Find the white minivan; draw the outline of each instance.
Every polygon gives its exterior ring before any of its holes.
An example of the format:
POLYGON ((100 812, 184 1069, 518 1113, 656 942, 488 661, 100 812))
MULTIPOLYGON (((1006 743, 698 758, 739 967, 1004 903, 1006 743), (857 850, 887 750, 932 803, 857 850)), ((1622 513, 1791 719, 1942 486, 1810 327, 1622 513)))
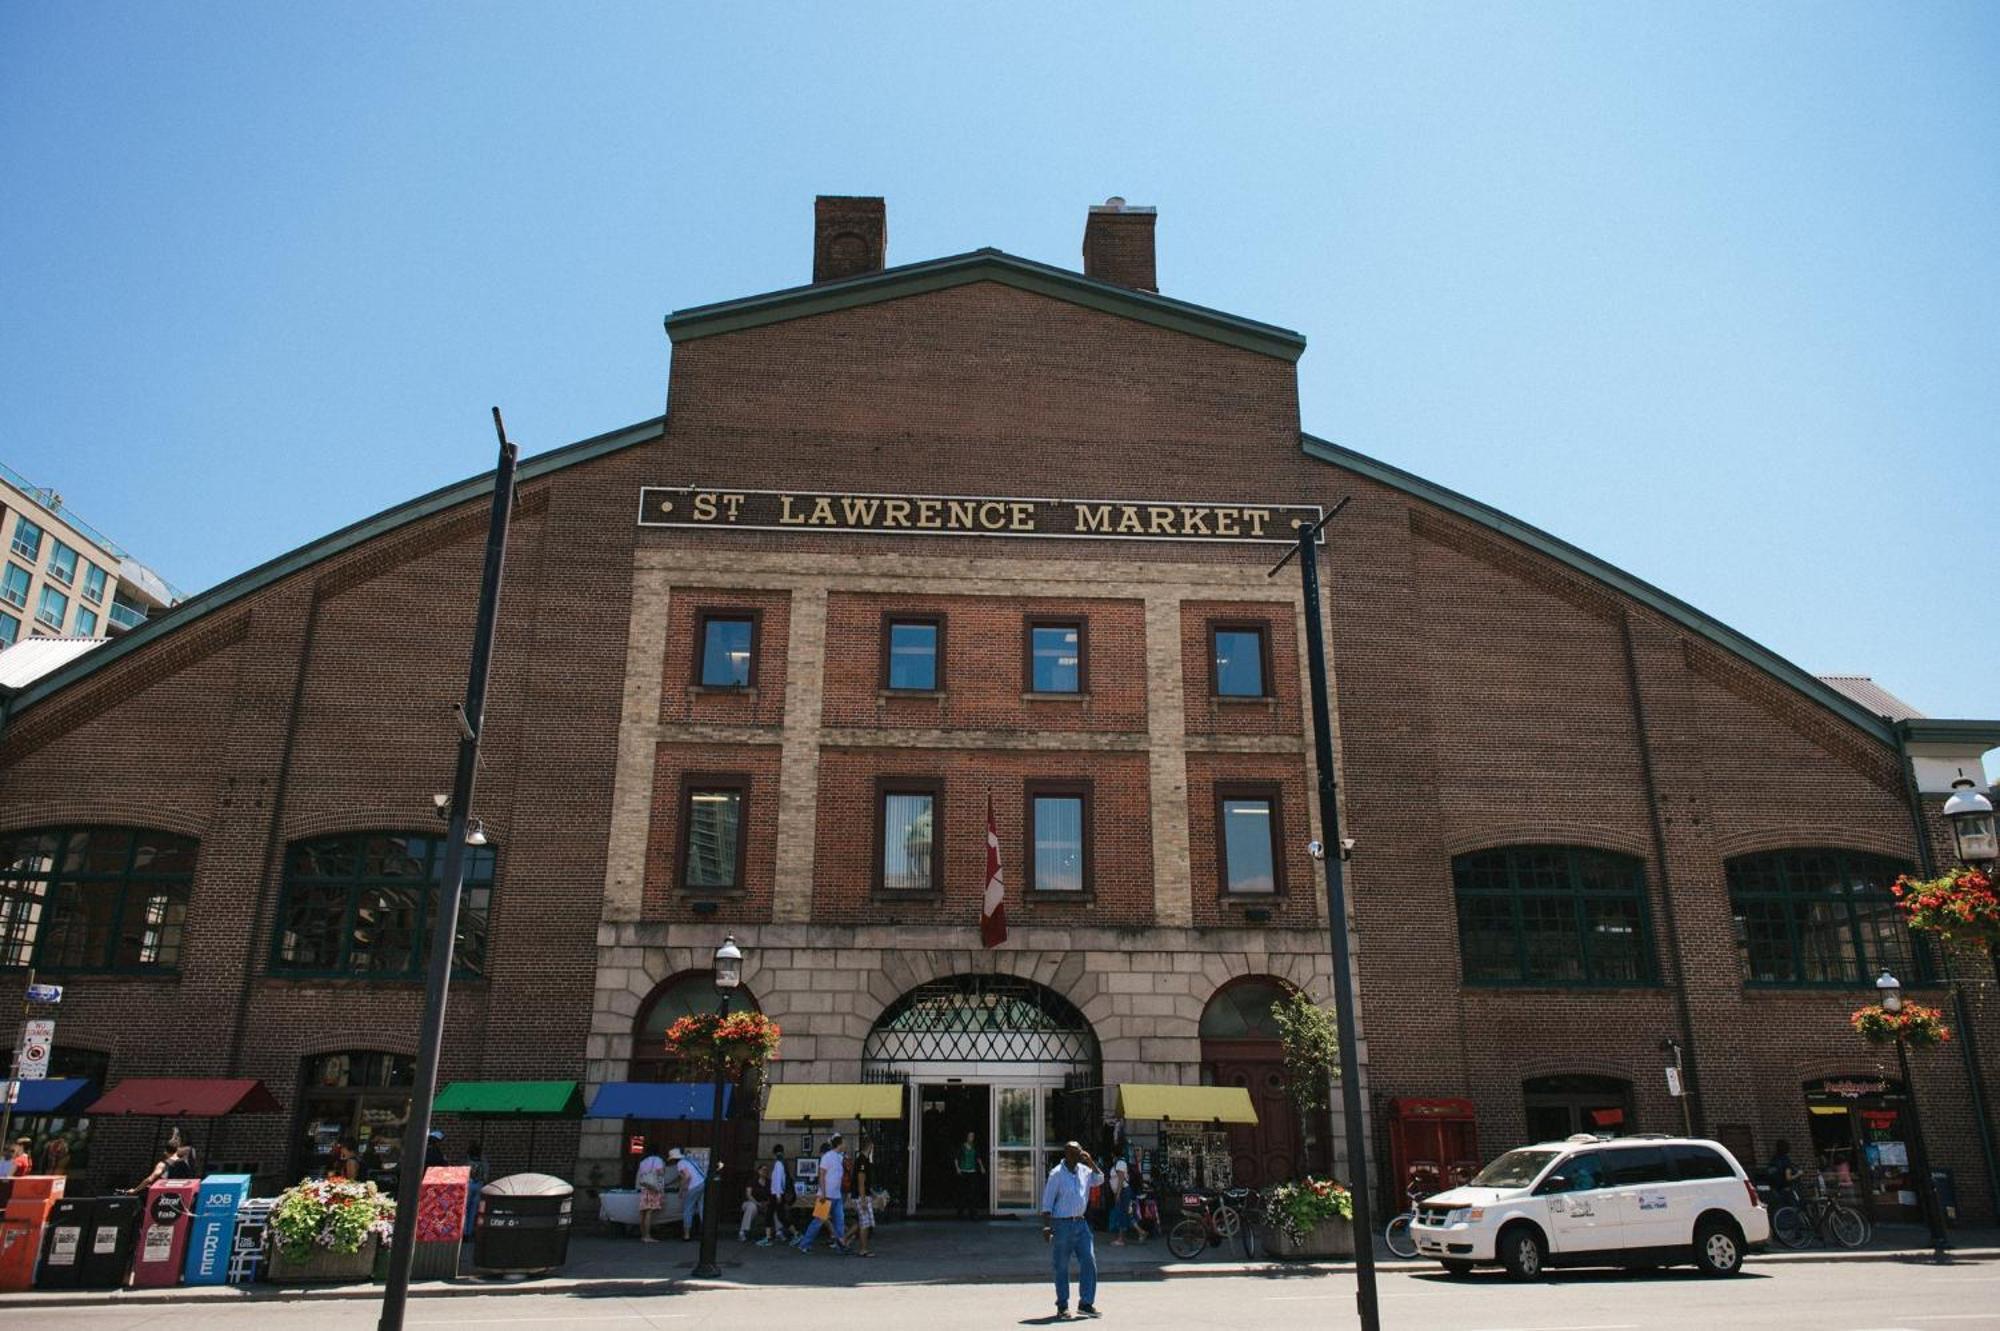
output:
POLYGON ((1742 1167, 1725 1147, 1714 1141, 1653 1135, 1613 1138, 1583 1135, 1511 1150, 1491 1163, 1466 1185, 1422 1200, 1410 1231, 1421 1255, 1439 1260, 1449 1273, 1462 1274, 1481 1264, 1500 1263, 1513 1279, 1535 1279, 1549 1266, 1628 1264, 1660 1265, 1691 1262, 1708 1275, 1736 1275, 1745 1253, 1769 1241, 1769 1215, 1742 1167))

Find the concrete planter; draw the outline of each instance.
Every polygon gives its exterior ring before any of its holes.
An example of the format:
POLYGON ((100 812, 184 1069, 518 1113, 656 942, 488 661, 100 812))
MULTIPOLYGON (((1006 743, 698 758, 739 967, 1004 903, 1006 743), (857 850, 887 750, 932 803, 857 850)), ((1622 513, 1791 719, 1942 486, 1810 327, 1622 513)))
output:
POLYGON ((378 1241, 371 1237, 354 1253, 346 1254, 317 1249, 303 1261, 295 1262, 287 1258, 282 1247, 272 1244, 268 1278, 272 1283, 358 1283, 370 1280, 376 1261, 378 1241))
POLYGON ((1332 1218, 1321 1221, 1305 1233, 1300 1241, 1295 1243, 1281 1230, 1269 1225, 1263 1226, 1260 1235, 1268 1252, 1276 1258, 1292 1260, 1352 1256, 1356 1252, 1351 1220, 1332 1218))

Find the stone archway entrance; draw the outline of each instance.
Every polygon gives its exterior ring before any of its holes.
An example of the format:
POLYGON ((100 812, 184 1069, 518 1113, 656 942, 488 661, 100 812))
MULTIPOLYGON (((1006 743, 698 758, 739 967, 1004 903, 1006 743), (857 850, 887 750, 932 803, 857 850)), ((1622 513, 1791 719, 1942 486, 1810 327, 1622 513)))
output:
POLYGON ((1239 978, 1217 991, 1205 1008, 1200 1022, 1203 1080, 1211 1085, 1244 1087, 1249 1093, 1260 1121, 1230 1127, 1230 1147, 1235 1185, 1259 1187, 1299 1176, 1311 1167, 1311 1153, 1321 1136, 1303 1123, 1284 1087, 1282 1047, 1272 1008, 1292 992, 1283 982, 1265 975, 1239 978))
POLYGON ((906 1119, 904 1196, 910 1209, 937 1213, 970 1209, 974 1214, 1032 1212, 1039 1203, 1040 1183, 1064 1140, 1091 1136, 1102 1101, 1101 1059, 1096 1035, 1077 1007, 1051 988, 1017 976, 980 972, 932 979, 906 992, 886 1008, 863 1043, 863 1073, 869 1080, 896 1081, 912 1088, 906 1119), (959 1173, 957 1157, 969 1142, 978 1168, 969 1178, 959 1173))

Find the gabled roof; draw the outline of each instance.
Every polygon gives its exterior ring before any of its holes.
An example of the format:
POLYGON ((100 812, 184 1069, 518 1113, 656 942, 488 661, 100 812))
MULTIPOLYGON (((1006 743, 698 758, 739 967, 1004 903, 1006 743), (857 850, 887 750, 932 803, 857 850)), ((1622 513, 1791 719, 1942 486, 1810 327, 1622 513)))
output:
POLYGON ((666 316, 667 335, 676 343, 970 284, 989 281, 1296 363, 1307 342, 1301 333, 1187 302, 1130 288, 987 248, 964 254, 891 268, 838 281, 818 283, 679 310, 666 316))
MULTIPOLYGON (((63 688, 107 666, 165 634, 226 607, 283 578, 403 526, 413 523, 491 493, 497 476, 489 471, 415 498, 290 551, 149 618, 142 625, 39 678, 12 694, 0 688, 0 734, 5 723, 63 688)), ((518 485, 623 449, 659 438, 666 418, 662 416, 560 447, 521 462, 516 473, 518 485)))
POLYGON ((1925 714, 1890 692, 1869 676, 1830 674, 1818 676, 1822 681, 1871 712, 1893 722, 1908 719, 1925 719, 1925 714))
POLYGON ((1479 501, 1389 464, 1308 434, 1301 435, 1305 454, 1337 465, 1428 503, 1525 545, 1580 574, 1640 602, 1695 635, 1756 666, 1887 746, 1898 747, 1899 736, 1947 738, 2000 746, 2000 721, 1891 720, 1873 711, 1778 654, 1669 593, 1553 535, 1479 501))

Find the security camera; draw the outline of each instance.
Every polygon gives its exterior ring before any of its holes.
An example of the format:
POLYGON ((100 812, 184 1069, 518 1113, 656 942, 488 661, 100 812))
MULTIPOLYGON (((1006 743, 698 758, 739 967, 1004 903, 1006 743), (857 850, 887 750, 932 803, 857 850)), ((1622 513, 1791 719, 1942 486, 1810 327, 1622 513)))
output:
POLYGON ((435 793, 432 797, 434 808, 441 813, 450 807, 452 800, 451 793, 435 793))
POLYGON ((1350 859, 1357 843, 1353 838, 1341 838, 1340 843, 1340 858, 1345 861, 1350 859))
POLYGON ((476 732, 466 712, 463 704, 459 702, 453 702, 451 706, 454 719, 463 738, 468 741, 477 739, 476 732))
POLYGON ((1323 860, 1325 855, 1325 848, 1323 843, 1316 839, 1308 841, 1307 853, 1315 860, 1323 860))

